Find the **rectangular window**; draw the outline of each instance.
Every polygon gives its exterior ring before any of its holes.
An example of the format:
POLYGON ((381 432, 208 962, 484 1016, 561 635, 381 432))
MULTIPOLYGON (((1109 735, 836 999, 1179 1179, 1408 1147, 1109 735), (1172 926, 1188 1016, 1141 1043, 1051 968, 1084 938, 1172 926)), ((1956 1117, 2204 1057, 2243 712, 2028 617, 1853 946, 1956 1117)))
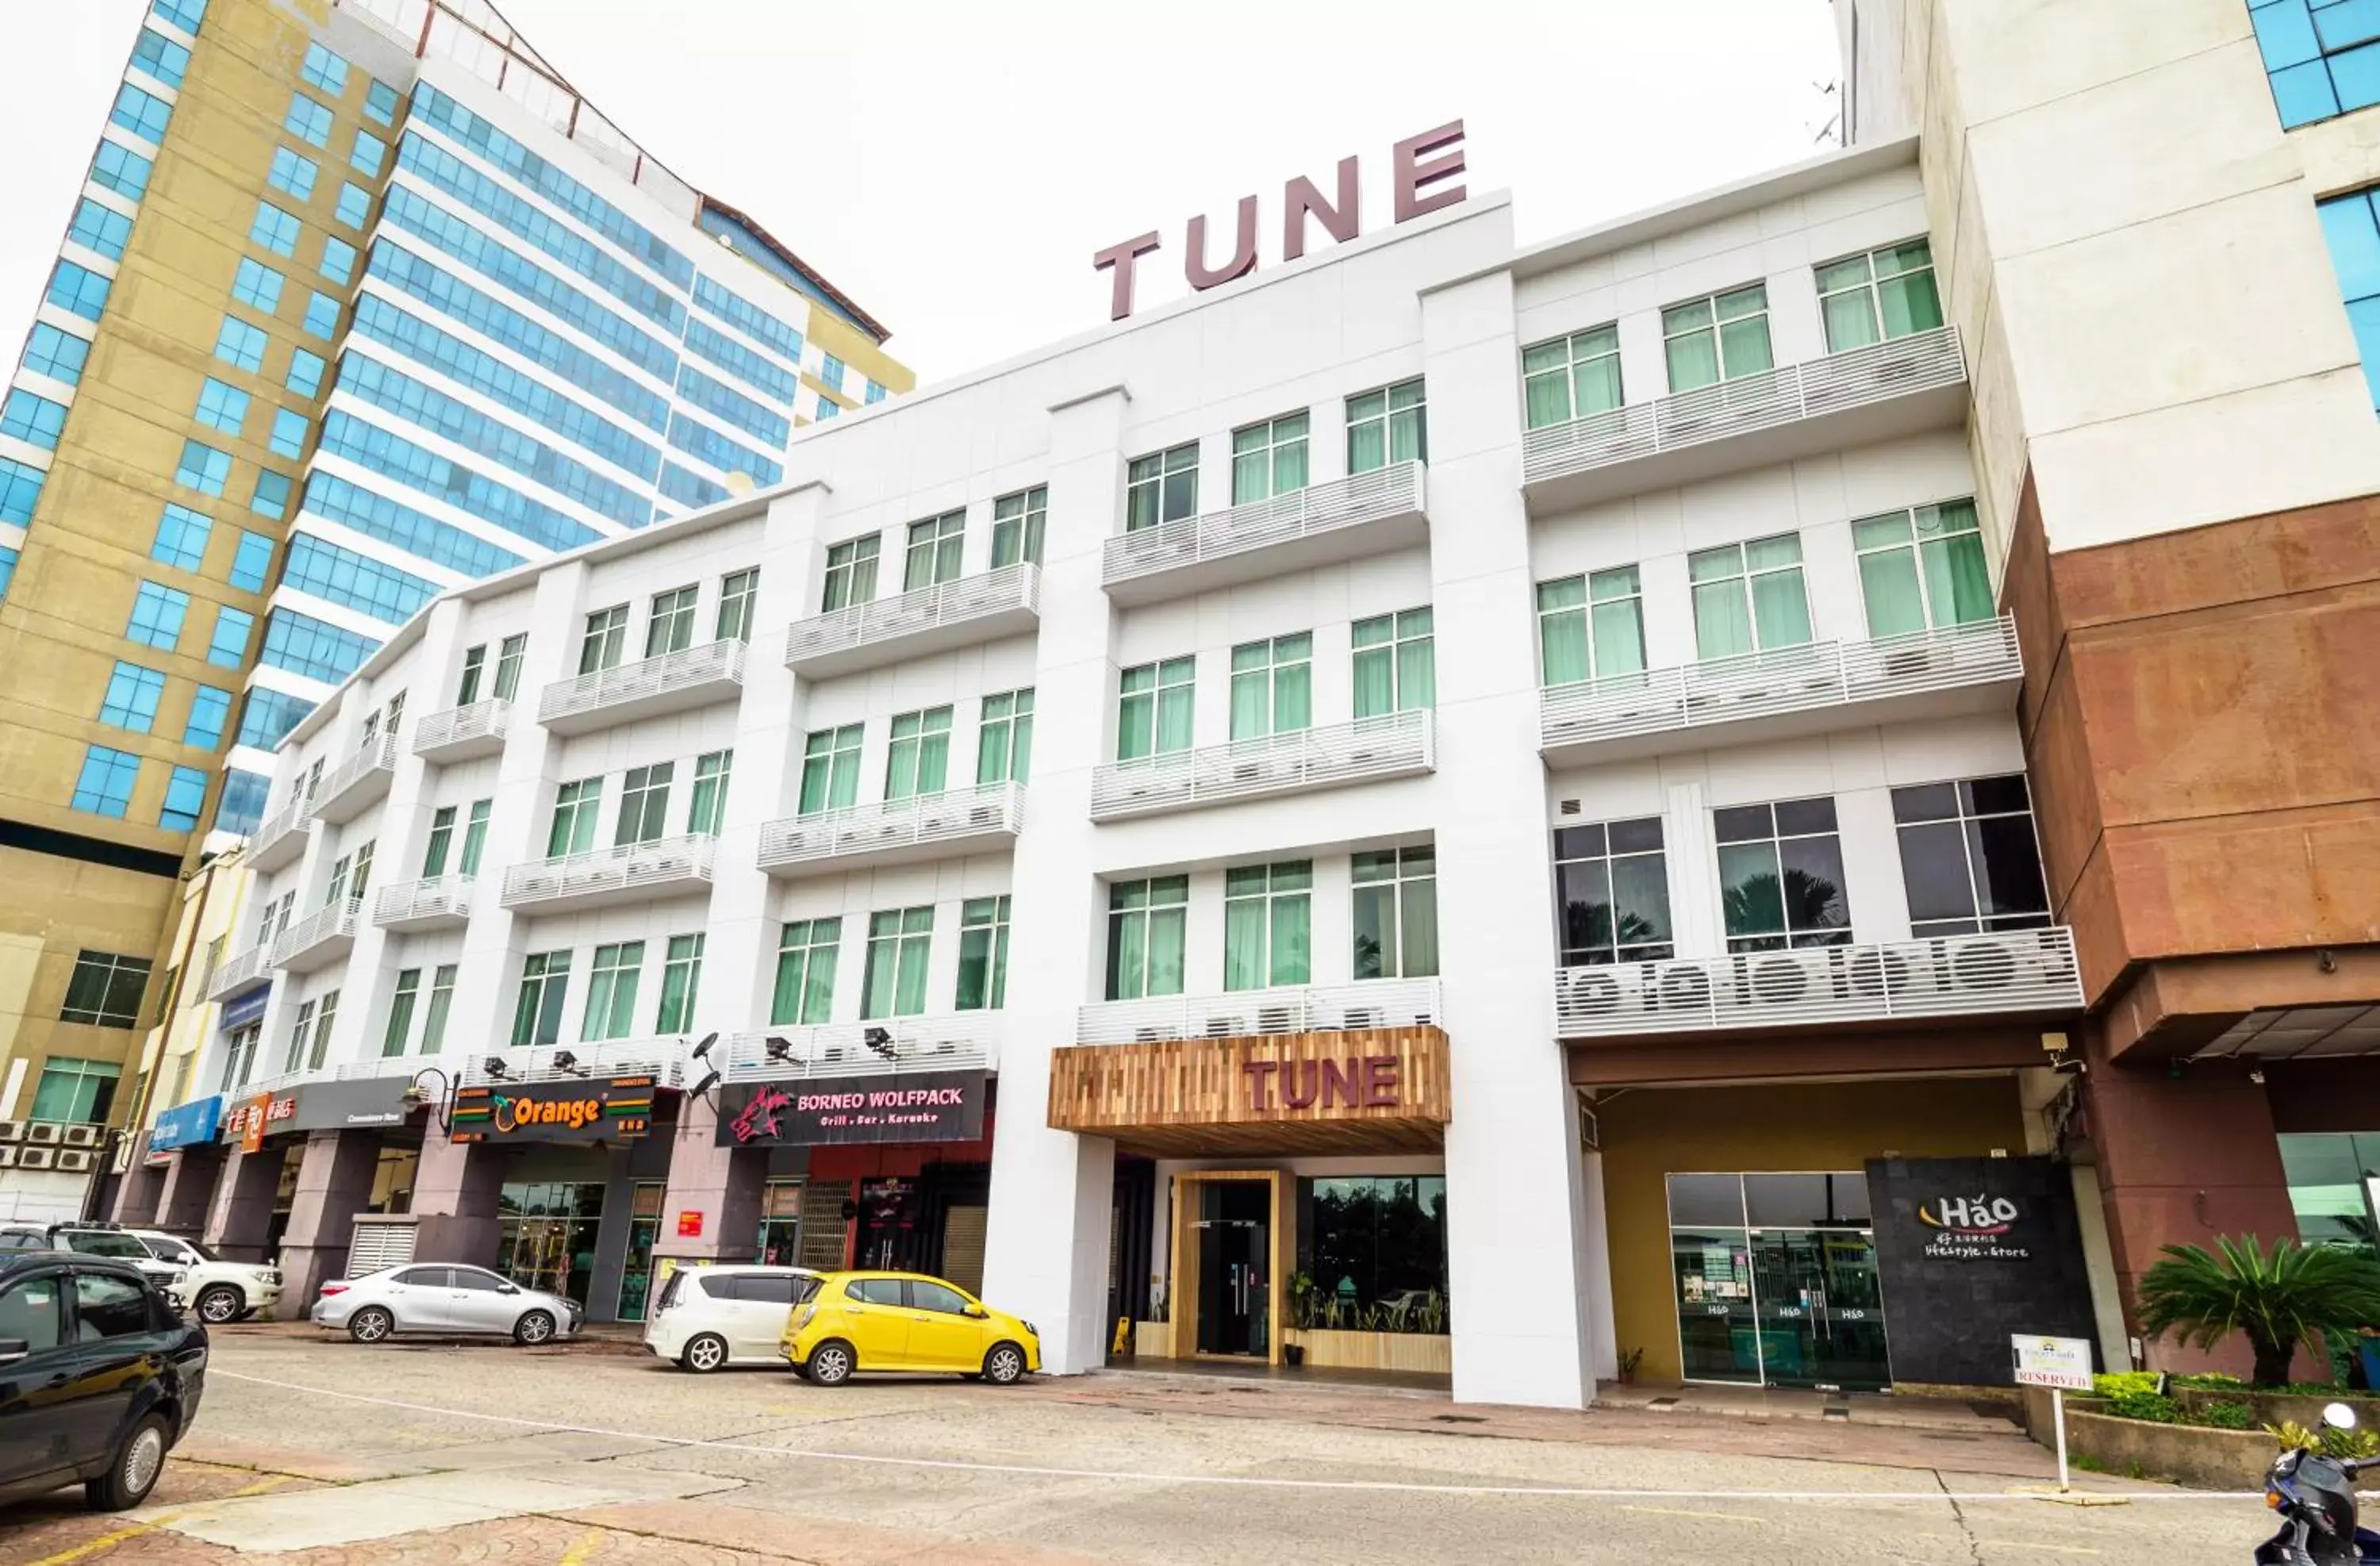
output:
POLYGON ((722 828, 726 796, 731 776, 734 751, 724 750, 701 755, 697 759, 686 830, 689 835, 717 836, 722 828))
POLYGON ((820 378, 829 388, 840 392, 843 388, 845 367, 836 355, 822 355, 820 378))
POLYGON ((1434 845, 1354 854, 1352 862, 1354 938, 1352 975, 1356 979, 1431 977, 1439 973, 1438 930, 1434 845))
POLYGON ((456 706, 467 706, 478 700, 484 674, 488 649, 486 644, 480 644, 466 649, 455 698, 456 706))
POLYGON ((285 384, 290 390, 309 398, 318 395, 326 368, 325 362, 320 356, 302 348, 292 349, 290 363, 285 378, 285 384))
POLYGON ((402 1056, 407 1050, 422 973, 418 967, 399 971, 393 994, 387 1025, 384 1031, 382 1051, 383 1058, 402 1056))
POLYGON ((1674 394, 1767 370, 1773 367, 1765 285, 1755 285, 1664 309, 1662 318, 1670 390, 1674 394))
MULTIPOLYGON (((103 1123, 107 1118, 122 1070, 117 1062, 54 1057, 44 1062, 29 1114, 35 1121, 69 1123, 103 1123)), ((99 1335, 90 1328, 91 1313, 87 1307, 83 1316, 86 1338, 99 1335)))
POLYGON ((268 316, 276 311, 285 280, 282 273, 251 259, 243 258, 239 262, 232 292, 232 297, 268 316))
POLYGON ((1153 754, 1169 754, 1189 749, 1193 736, 1195 655, 1122 670, 1119 680, 1118 760, 1128 760, 1153 754))
POLYGON ((876 912, 870 916, 861 1014, 866 1019, 917 1015, 924 1013, 931 931, 935 911, 932 904, 876 912))
POLYGON ((1630 566, 1537 584, 1542 684, 1550 686, 1643 671, 1645 664, 1642 599, 1637 567, 1630 566))
POLYGON ((143 28, 137 38, 133 64, 169 87, 178 90, 182 85, 190 57, 189 50, 152 29, 143 28))
POLYGON ((1989 571, 1973 502, 1960 500, 1854 521, 1852 526, 1869 635, 1882 637, 1990 620, 1996 613, 1989 571))
POLYGON ((250 504, 252 511, 274 519, 285 517, 293 482, 287 476, 267 469, 259 469, 250 504))
POLYGON ((621 662, 629 612, 627 604, 620 604, 588 614, 585 619, 577 673, 584 675, 614 668, 621 662))
POLYGON ((161 141, 171 116, 172 106, 164 101, 127 82, 120 87, 109 117, 110 122, 152 143, 161 141))
POLYGON ((335 237, 325 237, 319 270, 326 277, 343 286, 352 281, 358 253, 354 247, 335 237))
POLYGON ((282 127, 287 132, 317 149, 327 149, 334 118, 332 111, 301 92, 295 93, 282 127))
POLYGON ((353 856, 343 856, 334 861, 324 900, 324 907, 334 907, 340 905, 347 892, 347 882, 353 863, 353 856))
POLYGON ((644 657, 651 658, 683 650, 691 646, 699 589, 692 585, 653 595, 650 602, 644 657))
POLYGON ((558 857, 588 852, 593 848, 603 780, 599 777, 564 783, 559 786, 545 856, 558 857))
POLYGON ((318 291, 310 291, 309 304, 302 322, 303 329, 310 334, 325 340, 331 339, 335 334, 340 312, 340 304, 334 297, 318 291))
POLYGON ((1180 875, 1111 884, 1110 888, 1105 994, 1109 1001, 1183 994, 1186 948, 1187 877, 1180 875))
POLYGON ((1357 620, 1353 625, 1354 716, 1361 719, 1435 707, 1434 612, 1427 606, 1357 620))
POLYGON ((1308 414, 1301 411, 1232 431, 1232 503, 1235 506, 1301 490, 1308 483, 1308 414))
POLYGON ((227 725, 233 700, 231 692, 202 685, 196 689, 181 741, 186 746, 211 751, 220 746, 227 725))
POLYGON ((309 422, 303 415, 296 411, 284 408, 275 411, 268 447, 274 455, 292 460, 302 457, 309 432, 309 422))
POLYGON ((798 813, 807 816, 824 810, 844 808, 856 803, 861 757, 863 724, 849 724, 837 729, 811 732, 806 741, 798 813))
POLYGON ((268 185, 289 195, 300 204, 310 200, 319 176, 319 164, 285 148, 276 148, 268 176, 268 185))
POLYGON ((828 552, 821 612, 829 612, 870 601, 876 595, 877 569, 880 535, 871 535, 831 547, 828 552))
POLYGON ((999 498, 994 503, 991 568, 997 569, 1025 561, 1038 564, 1041 562, 1047 507, 1047 486, 1038 486, 1033 489, 999 498))
POLYGON ((1425 388, 1423 380, 1415 379, 1348 398, 1345 414, 1348 438, 1348 470, 1351 475, 1372 471, 1393 464, 1427 460, 1425 388))
POLYGON ((420 878, 425 880, 435 879, 444 875, 449 858, 455 829, 458 816, 458 807, 445 806, 434 810, 432 823, 427 837, 420 878))
POLYGON ((2368 5, 2346 0, 2252 0, 2249 11, 2283 128, 2291 128, 2380 103, 2380 52, 2370 45, 2380 37, 2380 21, 2368 5))
POLYGON ((91 171, 91 181, 136 201, 143 197, 152 168, 151 160, 118 142, 103 139, 99 145, 91 171))
POLYGON ((1009 895, 970 899, 963 904, 955 1011, 999 1010, 1004 1006, 1005 972, 1008 956, 1010 913, 1009 895))
POLYGON ((510 700, 515 698, 525 655, 526 633, 505 637, 500 647, 492 696, 499 699, 510 700))
POLYGON ((1921 237, 1816 267, 1816 283, 1828 352, 1835 353, 1937 328, 1943 323, 1928 242, 1921 237))
POLYGON ((642 941, 597 946, 590 967, 581 1034, 582 1041, 596 1042, 633 1036, 633 1014, 644 950, 642 941))
POLYGON ((196 828, 202 815, 207 783, 207 773, 196 768, 177 765, 171 769, 157 824, 169 831, 190 831, 196 828))
POLYGON ((260 200, 249 235, 250 241, 284 258, 294 257, 302 225, 297 217, 267 201, 260 200))
POLYGON ((2049 906, 2025 779, 2022 773, 1893 789, 1891 796, 1913 936, 1926 938, 2046 927, 2049 906))
POLYGON ((425 1013, 419 1051, 423 1056, 441 1052, 459 965, 441 965, 435 971, 429 1001, 425 1013))
POLYGON ((952 708, 945 706, 895 716, 892 722, 884 799, 894 800, 918 795, 937 795, 945 789, 952 708))
POLYGON ((60 1014, 63 1021, 118 1028, 135 1027, 142 998, 152 969, 148 959, 82 949, 78 954, 60 1014))
POLYGON ((657 1019, 657 1032, 664 1035, 687 1031, 691 1026, 698 994, 706 935, 699 933, 670 937, 666 950, 662 994, 657 1019))
POLYGON ((262 592, 268 580, 274 545, 271 537, 241 528, 229 574, 230 584, 246 591, 262 592))
POLYGON ((93 745, 87 747, 86 757, 69 802, 72 808, 113 819, 125 819, 139 772, 140 759, 137 755, 93 745))
POLYGON ((665 836, 667 802, 674 773, 674 763, 667 762, 629 770, 625 772, 614 839, 615 847, 657 841, 665 836))
POLYGON ((109 279, 73 261, 61 259, 55 263, 50 283, 44 297, 45 302, 86 320, 97 322, 104 309, 111 287, 109 279))
POLYGON ((29 336, 21 362, 25 370, 71 385, 79 384, 90 350, 90 343, 46 322, 37 322, 29 336))
POLYGON ((210 642, 207 657, 210 663, 236 669, 242 665, 252 636, 255 623, 253 615, 229 606, 218 606, 215 625, 210 642))
POLYGON ((1306 984, 1310 979, 1311 861, 1303 860, 1231 868, 1226 871, 1224 984, 1228 991, 1306 984))
POLYGON ((1853 936, 1834 800, 1822 797, 1718 809, 1713 812, 1728 951, 1731 953, 1847 944, 1853 936))
POLYGON ((253 1024, 230 1035, 225 1052, 221 1090, 230 1091, 245 1085, 249 1080, 261 1040, 261 1024, 253 1024))
POLYGON ((360 229, 365 225, 370 211, 370 197, 369 191, 353 182, 345 182, 334 208, 334 219, 346 226, 360 229))
POLYGON ((119 661, 115 665, 98 716, 100 722, 143 734, 150 732, 164 688, 164 677, 161 673, 119 661))
POLYGON ((749 642, 756 600, 759 571, 755 568, 728 575, 722 578, 720 597, 715 616, 714 640, 749 642))
POLYGON ((1238 645, 1232 649, 1230 738, 1236 740, 1299 731, 1311 726, 1311 637, 1308 632, 1238 645))
POLYGON ((841 927, 840 917, 787 922, 782 928, 771 1013, 771 1026, 826 1024, 831 1021, 841 927))
POLYGON ((150 554, 155 562, 195 572, 200 568, 211 529, 211 522, 207 517, 178 504, 166 504, 150 554))
POLYGON ((1785 534, 1691 553, 1688 557, 1698 658, 1707 661, 1809 643, 1813 634, 1798 535, 1785 534))
POLYGON ((469 809, 457 872, 466 877, 476 876, 481 861, 492 813, 492 799, 482 799, 472 804, 469 809))
POLYGON ((344 95, 349 65, 344 58, 331 52, 319 43, 310 42, 300 71, 304 80, 319 88, 334 99, 344 95))
POLYGON ((1674 953, 1663 826, 1658 817, 1558 829, 1553 835, 1561 962, 1566 966, 1670 960, 1674 953))
POLYGON ((1194 442, 1133 460, 1128 468, 1126 531, 1139 530, 1194 516, 1196 512, 1199 446, 1194 442))
POLYGON ((248 394, 212 377, 203 380, 194 416, 197 422, 235 437, 242 434, 251 400, 248 394))
POLYGON ((960 573, 965 518, 964 509, 910 524, 908 530, 903 590, 909 591, 957 579, 960 573))
POLYGON ((12 459, 0 457, 0 520, 22 526, 29 526, 45 480, 44 470, 12 459))
POLYGON ((369 178, 377 178, 383 165, 387 149, 386 141, 370 132, 359 129, 356 132, 349 158, 350 166, 369 178))
POLYGON ((269 338, 262 330, 234 316, 226 315, 223 320, 214 347, 214 356, 238 369, 252 372, 261 371, 269 338))
POLYGON ((67 415, 67 406, 20 387, 10 390, 5 403, 0 405, 0 432, 46 449, 55 450, 67 415))
POLYGON ((69 231, 71 240, 112 260, 122 260, 132 228, 132 219, 87 197, 79 200, 69 231))
POLYGON ((980 710, 978 784, 1026 781, 1029 774, 1035 693, 1030 687, 985 697, 980 710))
POLYGON ((125 637, 164 650, 173 650, 179 641, 190 600, 187 593, 144 581, 139 587, 125 637))
POLYGON ((385 127, 392 125, 401 99, 395 89, 386 83, 373 79, 368 88, 364 108, 366 116, 385 127))
POLYGON ((572 953, 565 950, 530 954, 525 957, 509 1043, 516 1047, 554 1044, 559 1041, 572 953))

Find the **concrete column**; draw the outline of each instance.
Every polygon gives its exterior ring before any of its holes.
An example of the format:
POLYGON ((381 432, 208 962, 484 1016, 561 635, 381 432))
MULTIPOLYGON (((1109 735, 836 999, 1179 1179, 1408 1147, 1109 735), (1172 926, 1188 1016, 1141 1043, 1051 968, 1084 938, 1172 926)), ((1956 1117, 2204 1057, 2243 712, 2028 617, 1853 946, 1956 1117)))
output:
POLYGON ((717 1147, 715 1098, 698 1100, 689 1099, 682 1107, 671 1154, 662 1211, 654 1249, 656 1262, 665 1257, 685 1261, 750 1261, 756 1257, 759 1218, 766 1177, 767 1151, 717 1147), (702 1213, 702 1232, 684 1237, 677 1232, 678 1214, 688 1211, 702 1213))
POLYGON ((498 1206, 503 1167, 499 1154, 478 1144, 451 1142, 433 1118, 426 1127, 410 1207, 417 1220, 417 1257, 492 1267, 497 1256, 499 1235, 498 1206))
POLYGON ((298 1309, 310 1305, 317 1286, 326 1279, 344 1276, 354 1215, 370 1202, 380 1147, 376 1134, 326 1130, 310 1133, 305 1146, 290 1220, 279 1252, 285 1294, 298 1309))
POLYGON ((267 1238, 287 1145, 268 1143, 254 1155, 234 1148, 228 1158, 207 1216, 202 1244, 227 1259, 248 1261, 266 1260, 267 1238))
POLYGON ((165 1171, 137 1161, 118 1180, 107 1216, 113 1222, 134 1227, 152 1227, 155 1225, 158 1204, 164 1184, 165 1171))
POLYGON ((226 1165, 225 1153, 220 1145, 188 1147, 177 1151, 166 1170, 154 1215, 155 1226, 178 1234, 199 1235, 205 1231, 217 1182, 226 1165))

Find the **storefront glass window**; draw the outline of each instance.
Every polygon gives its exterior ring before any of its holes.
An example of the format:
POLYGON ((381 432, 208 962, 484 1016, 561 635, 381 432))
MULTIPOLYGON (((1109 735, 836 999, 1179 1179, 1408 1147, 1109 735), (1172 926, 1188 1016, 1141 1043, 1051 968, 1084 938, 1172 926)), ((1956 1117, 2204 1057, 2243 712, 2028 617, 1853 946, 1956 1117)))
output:
POLYGON ((584 1304, 592 1270, 605 1189, 600 1183, 530 1183, 504 1184, 499 1198, 500 1242, 497 1269, 524 1286, 550 1290, 584 1304))
POLYGON ((2380 1238, 2374 1223, 2374 1183, 2380 1180, 2380 1134, 2282 1134, 2277 1139, 2301 1239, 2308 1244, 2337 1243, 2373 1248, 2380 1238))
POLYGON ((1858 1172, 1679 1174, 1667 1179, 1682 1376, 1688 1380, 1871 1389, 1889 1384, 1885 1327, 1864 1175, 1858 1172))
POLYGON ((1306 1179, 1298 1181, 1298 1268, 1292 1283, 1293 1322, 1302 1329, 1447 1333, 1450 1304, 1446 1261, 1446 1184, 1439 1174, 1306 1179))

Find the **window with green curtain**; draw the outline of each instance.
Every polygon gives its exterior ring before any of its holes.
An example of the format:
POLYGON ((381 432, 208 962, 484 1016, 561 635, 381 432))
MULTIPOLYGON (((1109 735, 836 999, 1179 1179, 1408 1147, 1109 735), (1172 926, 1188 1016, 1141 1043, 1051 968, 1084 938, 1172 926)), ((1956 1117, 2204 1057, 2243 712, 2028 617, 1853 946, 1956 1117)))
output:
POLYGON ((1645 663, 1639 569, 1633 565, 1538 584, 1537 592, 1542 682, 1547 687, 1643 671, 1645 663))
POLYGON ((1302 410, 1232 431, 1232 504, 1236 506, 1304 489, 1308 481, 1309 415, 1302 410))
POLYGON ((1305 984, 1310 979, 1311 860, 1228 868, 1225 891, 1225 989, 1236 990, 1305 984))
POLYGON ((624 649, 629 607, 620 604, 586 615, 577 674, 583 675, 614 668, 620 662, 624 649))
POLYGON ((838 917, 784 923, 782 928, 771 1014, 771 1026, 824 1024, 831 1021, 842 922, 838 917))
POLYGON ((114 1062, 53 1057, 46 1061, 31 1104, 31 1120, 74 1123, 104 1122, 121 1073, 121 1066, 114 1062))
POLYGON ((997 569, 1022 562, 1038 564, 1041 560, 1048 499, 1047 486, 1037 486, 1031 490, 998 498, 994 503, 991 568, 997 569))
POLYGON ((1189 749, 1193 732, 1195 655, 1124 669, 1119 678, 1118 760, 1127 760, 1154 754, 1165 754, 1189 749))
POLYGON ((823 581, 821 613, 831 612, 874 600, 880 536, 873 534, 830 547, 823 581))
POLYGON ((1352 859, 1354 943, 1352 975, 1356 979, 1430 977, 1439 972, 1434 844, 1358 853, 1352 859))
POLYGON ((1675 394, 1773 369, 1765 285, 1755 285, 1670 307, 1661 313, 1670 393, 1675 394))
POLYGON ((434 812, 431 828, 428 835, 421 872, 422 880, 436 879, 445 873, 455 828, 458 813, 456 807, 441 807, 434 812))
POLYGON ((903 590, 909 591, 954 580, 960 576, 966 513, 962 509, 910 524, 908 530, 903 590))
POLYGON ((691 646, 698 599, 698 587, 690 585, 651 596, 649 607, 648 632, 643 656, 650 658, 684 650, 691 646))
POLYGON ((1196 513, 1199 445, 1194 442, 1131 460, 1127 471, 1126 531, 1135 531, 1190 517, 1196 513))
POLYGON ((1617 323, 1609 323, 1523 349, 1523 367, 1527 429, 1535 430, 1616 409, 1623 401, 1617 323))
POLYGON ((1706 661, 1810 643, 1813 636, 1798 535, 1787 534, 1694 552, 1688 559, 1699 659, 1706 661))
POLYGON ((1852 526, 1870 637, 1882 637, 1989 620, 1996 613, 1988 566, 1973 501, 1961 500, 1854 521, 1852 526))
POLYGON ((421 972, 416 968, 402 970, 397 976, 383 1040, 383 1058, 402 1056, 406 1051, 418 996, 421 972))
POLYGON ((980 715, 978 779, 978 784, 1026 781, 1029 774, 1035 691, 1029 688, 989 695, 982 699, 980 715))
POLYGON ((1231 737, 1235 740, 1300 731, 1311 726, 1311 633, 1300 633, 1236 646, 1232 650, 1231 686, 1231 737))
POLYGON ((758 568, 752 568, 722 577, 714 624, 714 640, 749 642, 757 598, 758 568))
POLYGON ((1393 464, 1427 459, 1425 386, 1423 380, 1415 379, 1347 398, 1345 415, 1348 436, 1348 470, 1351 475, 1376 470, 1393 464))
POLYGON ((1928 241, 1919 238, 1821 265, 1815 272, 1828 352, 1838 352, 1933 329, 1943 323, 1928 241))
POLYGON ((547 858, 589 852, 593 845, 602 791, 602 778, 590 778, 562 783, 559 788, 547 848, 547 858))
POLYGON ((895 716, 892 722, 884 799, 894 800, 915 796, 938 795, 945 790, 952 709, 946 706, 895 716))
POLYGON ((572 953, 566 950, 526 955, 510 1039, 513 1046, 550 1045, 558 1042, 572 953))
POLYGON ((1004 1004, 1005 972, 1008 956, 1011 899, 1006 895, 970 899, 963 904, 961 940, 955 1010, 1001 1009, 1004 1004))
POLYGON ((633 1014, 644 949, 642 941, 597 946, 590 967, 581 1038, 585 1041, 593 1042, 629 1037, 633 1034, 633 1014))
POLYGON ((667 799, 674 777, 674 763, 665 762, 626 771, 615 828, 614 847, 658 841, 665 834, 667 799))
POLYGON ((732 749, 703 754, 697 759, 686 830, 690 835, 716 836, 722 830, 726 795, 731 776, 734 753, 732 749))
POLYGON ((825 810, 847 807, 856 803, 864 725, 854 723, 834 729, 811 732, 807 738, 797 814, 807 816, 825 810))
POLYGON ((437 1054, 443 1048, 443 1036, 458 972, 458 965, 448 964, 438 966, 434 972, 429 1002, 425 1012, 419 1054, 437 1054))
POLYGON ((666 1035, 686 1031, 691 1027, 700 983, 702 962, 707 938, 702 932, 670 937, 666 949, 660 1005, 656 1020, 656 1032, 666 1035))
POLYGON ((1105 995, 1109 1001, 1183 994, 1186 941, 1187 877, 1178 875, 1110 884, 1105 995))
POLYGON ((488 831, 492 804, 492 799, 484 799, 473 803, 470 807, 458 865, 459 874, 475 877, 480 863, 488 831))
POLYGON ((923 1014, 925 1010, 927 977, 934 908, 930 904, 871 914, 864 980, 862 1017, 869 1019, 923 1014))
POLYGON ((1354 715, 1359 719, 1434 707, 1435 697, 1433 612, 1426 606, 1354 621, 1353 625, 1354 715))

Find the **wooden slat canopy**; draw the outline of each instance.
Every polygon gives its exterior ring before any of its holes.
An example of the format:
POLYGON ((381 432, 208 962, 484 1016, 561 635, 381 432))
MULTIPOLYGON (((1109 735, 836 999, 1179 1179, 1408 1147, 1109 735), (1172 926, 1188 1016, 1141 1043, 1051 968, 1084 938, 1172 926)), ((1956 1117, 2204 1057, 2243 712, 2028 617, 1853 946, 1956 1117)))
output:
POLYGON ((1109 1136, 1128 1149, 1168 1157, 1438 1150, 1450 1112, 1445 1033, 1434 1026, 1064 1047, 1052 1052, 1048 1120, 1052 1127, 1109 1136))

